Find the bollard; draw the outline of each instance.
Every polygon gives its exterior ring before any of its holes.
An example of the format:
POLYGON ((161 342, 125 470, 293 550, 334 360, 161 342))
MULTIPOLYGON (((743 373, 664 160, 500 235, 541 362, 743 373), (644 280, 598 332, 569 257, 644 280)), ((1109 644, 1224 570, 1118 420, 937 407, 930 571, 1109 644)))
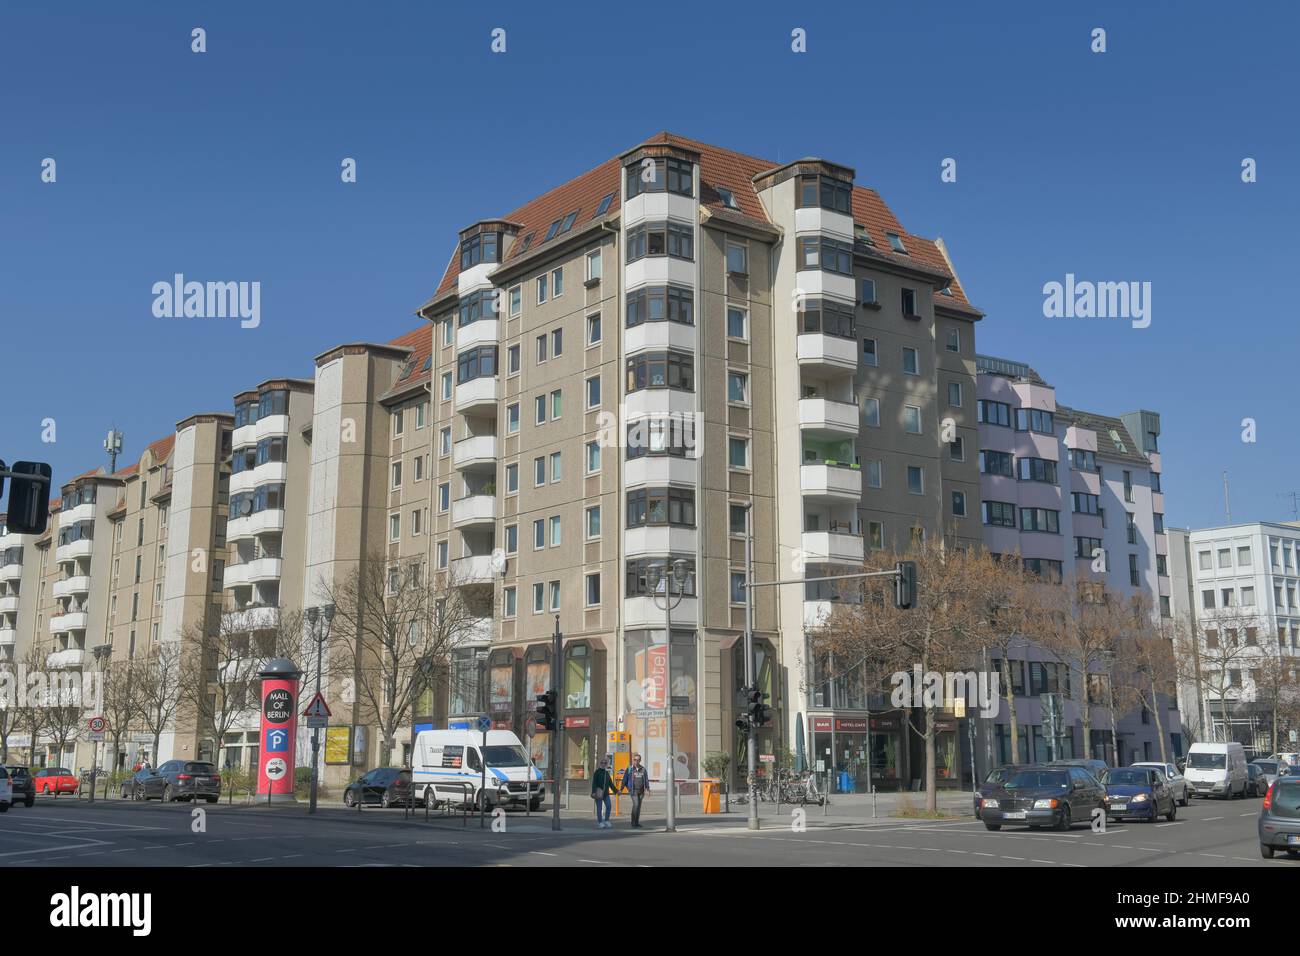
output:
POLYGON ((872 814, 873 818, 876 818, 877 814, 876 787, 875 789, 874 784, 871 789, 872 801, 872 814))

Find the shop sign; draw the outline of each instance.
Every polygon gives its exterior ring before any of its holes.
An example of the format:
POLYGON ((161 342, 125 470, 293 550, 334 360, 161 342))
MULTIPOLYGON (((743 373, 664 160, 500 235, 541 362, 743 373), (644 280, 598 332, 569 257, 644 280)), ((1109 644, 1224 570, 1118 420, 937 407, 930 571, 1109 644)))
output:
POLYGON ((897 716, 881 716, 870 718, 871 729, 878 732, 883 731, 898 731, 901 727, 901 719, 897 716))
POLYGON ((813 717, 812 722, 814 732, 829 732, 832 728, 832 719, 829 717, 813 717))
POLYGON ((866 718, 837 718, 835 721, 835 730, 841 732, 865 732, 869 726, 866 718))
POLYGON ((591 726, 590 717, 584 716, 571 716, 565 718, 565 727, 569 729, 589 728, 591 726))

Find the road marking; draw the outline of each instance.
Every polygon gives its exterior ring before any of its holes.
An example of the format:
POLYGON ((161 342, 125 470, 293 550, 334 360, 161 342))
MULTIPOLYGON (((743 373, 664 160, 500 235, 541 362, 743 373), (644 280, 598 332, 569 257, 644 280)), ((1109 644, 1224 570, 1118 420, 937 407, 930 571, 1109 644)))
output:
POLYGON ((1225 818, 1222 816, 1216 816, 1204 818, 1204 822, 1208 822, 1220 820, 1225 818))
POLYGON ((1247 813, 1239 814, 1239 817, 1251 817, 1256 816, 1256 812, 1249 812, 1247 813))
POLYGON ((1162 828, 1172 826, 1182 825, 1187 821, 1178 821, 1176 822, 1169 822, 1161 824, 1157 824, 1157 828, 1162 828))
POLYGON ((542 851, 528 851, 534 855, 541 855, 551 857, 555 857, 559 855, 555 853, 546 852, 542 851))
POLYGON ((275 859, 275 857, 267 857, 263 858, 256 858, 251 860, 250 862, 264 862, 269 861, 275 859))

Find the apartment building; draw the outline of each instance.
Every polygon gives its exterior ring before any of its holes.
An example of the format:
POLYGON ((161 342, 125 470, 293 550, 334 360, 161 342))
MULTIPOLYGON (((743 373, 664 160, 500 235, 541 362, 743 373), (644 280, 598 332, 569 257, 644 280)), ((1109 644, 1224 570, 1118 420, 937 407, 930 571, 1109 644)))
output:
POLYGON ((1201 740, 1235 740, 1261 756, 1272 752, 1272 701, 1281 679, 1289 683, 1300 655, 1300 522, 1251 522, 1207 528, 1171 530, 1173 612, 1181 659, 1179 699, 1185 722, 1201 740))
POLYGON ((26 592, 34 598, 39 586, 39 558, 34 545, 38 535, 10 532, 7 527, 4 514, 0 513, 0 662, 11 664, 21 659, 22 653, 30 643, 30 621, 24 620, 20 612, 22 594, 26 592))
MULTIPOLYGON (((587 774, 610 729, 628 730, 656 778, 666 770, 669 695, 678 777, 696 778, 705 753, 727 750, 741 766, 744 742, 733 726, 742 704, 745 534, 752 521, 755 581, 860 565, 866 553, 927 535, 977 543, 974 397, 974 324, 977 319, 940 245, 907 232, 875 193, 855 184, 852 168, 812 158, 783 166, 663 132, 510 213, 467 225, 435 294, 418 311, 434 325, 428 370, 435 457, 430 546, 496 612, 481 647, 462 649, 463 678, 449 714, 490 712, 497 726, 524 730, 535 699, 558 667, 565 715, 560 761, 567 776, 587 774), (655 566, 680 561, 686 573, 668 623, 655 566), (557 625, 564 636, 564 661, 550 661, 550 637, 557 625)), ((857 755, 866 751, 867 697, 817 692, 805 672, 805 629, 825 614, 830 595, 811 586, 761 590, 755 600, 756 674, 777 715, 758 737, 762 752, 825 732, 857 755)), ((534 753, 544 765, 548 741, 534 737, 534 753)), ((411 519, 393 508, 387 518, 406 529, 411 519)))
MULTIPOLYGON (((1019 555, 1027 570, 1068 587, 1096 581, 1125 598, 1139 593, 1150 596, 1153 615, 1171 616, 1171 588, 1158 441, 1161 425, 1157 413, 1143 410, 1114 418, 1058 404, 1055 389, 1026 363, 978 355, 977 405, 981 516, 985 548, 996 554, 1019 555)), ((1020 754, 1011 754, 1009 713, 997 716, 988 746, 995 763, 1047 759, 1051 748, 1044 732, 1040 694, 1063 693, 1067 738, 1061 742, 1062 756, 1088 756, 1112 762, 1114 753, 1104 673, 1090 675, 1088 681, 1039 647, 1028 646, 1010 663, 1020 732, 1020 754), (1090 706, 1091 741, 1082 741, 1081 707, 1090 706), (1085 704, 1086 684, 1102 690, 1085 704)), ((1157 724, 1147 712, 1122 715, 1116 725, 1121 762, 1160 758, 1157 724)), ((1159 715, 1169 753, 1181 753, 1185 745, 1174 699, 1159 715)))

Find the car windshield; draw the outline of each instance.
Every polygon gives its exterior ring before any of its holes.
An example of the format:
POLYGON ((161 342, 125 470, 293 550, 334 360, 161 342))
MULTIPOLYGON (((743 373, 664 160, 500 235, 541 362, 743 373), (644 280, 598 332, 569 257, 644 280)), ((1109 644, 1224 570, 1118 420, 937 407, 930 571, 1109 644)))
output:
POLYGON ((51 768, 46 772, 50 775, 55 776, 71 776, 71 772, 65 768, 51 768))
POLYGON ((492 745, 482 748, 483 756, 487 766, 498 767, 512 767, 525 766, 528 762, 522 747, 511 745, 492 745))
POLYGON ((1102 779, 1108 785, 1148 786, 1151 781, 1149 771, 1125 768, 1108 770, 1102 779))
POLYGON ((1220 753, 1196 752, 1189 755, 1188 760, 1188 766, 1195 769, 1225 769, 1226 754, 1220 753))
POLYGON ((1018 771, 1005 784, 1006 790, 1056 788, 1065 789, 1068 785, 1068 774, 1063 771, 1018 771))
POLYGON ((1276 774, 1278 769, 1278 763, 1271 761, 1257 761, 1252 765, 1259 768, 1261 772, 1268 774, 1276 774))

